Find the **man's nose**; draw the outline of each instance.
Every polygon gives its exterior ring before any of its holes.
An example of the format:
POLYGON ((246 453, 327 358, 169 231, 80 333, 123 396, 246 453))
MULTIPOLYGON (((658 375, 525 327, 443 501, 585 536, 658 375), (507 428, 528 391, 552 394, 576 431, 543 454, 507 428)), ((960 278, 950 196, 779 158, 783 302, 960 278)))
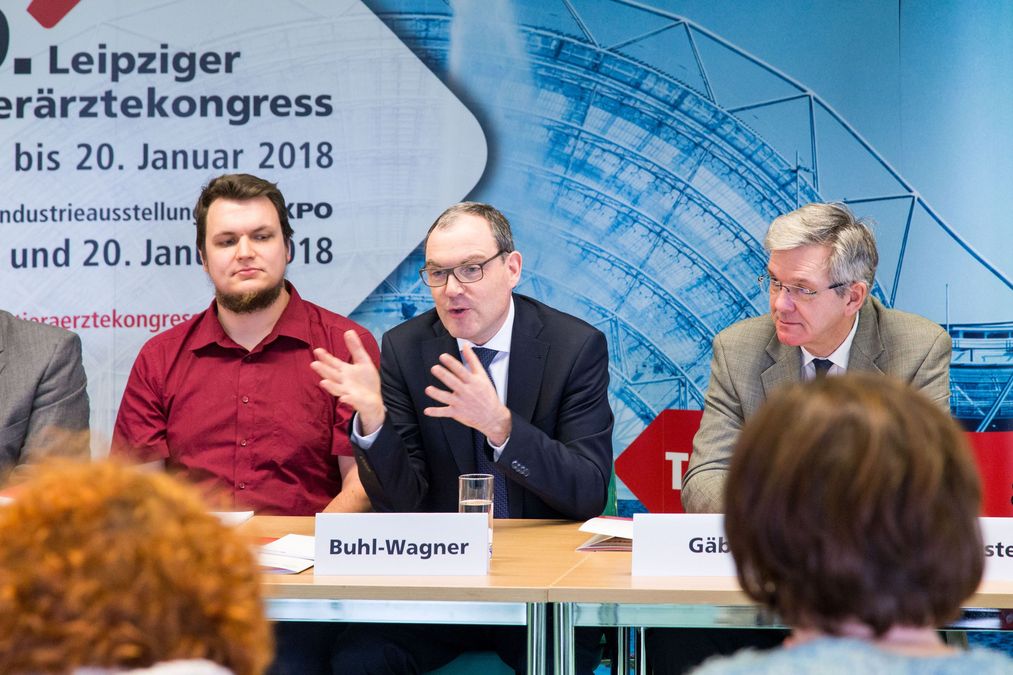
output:
POLYGON ((450 274, 445 288, 445 292, 447 295, 454 296, 458 295, 464 291, 464 284, 461 283, 454 274, 450 274))
POLYGON ((245 236, 241 236, 238 240, 237 245, 237 257, 251 257, 253 254, 253 248, 249 238, 245 236))
POLYGON ((780 311, 789 311, 795 307, 795 301, 787 287, 782 287, 775 292, 773 303, 774 308, 780 311))

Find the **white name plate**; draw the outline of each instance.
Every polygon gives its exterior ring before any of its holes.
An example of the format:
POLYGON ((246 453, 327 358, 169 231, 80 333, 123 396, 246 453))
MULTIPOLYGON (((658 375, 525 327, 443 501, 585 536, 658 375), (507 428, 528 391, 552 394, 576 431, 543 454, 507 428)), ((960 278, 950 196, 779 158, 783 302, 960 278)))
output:
POLYGON ((735 566, 724 536, 723 514, 634 514, 633 525, 633 551, 632 576, 707 576, 732 577, 736 575, 735 566))
POLYGON ((983 579, 991 581, 1013 581, 1013 518, 1005 517, 983 517, 979 519, 984 546, 985 563, 983 579))
POLYGON ((315 575, 488 575, 489 559, 489 521, 486 513, 372 513, 354 514, 322 513, 315 516, 315 575))

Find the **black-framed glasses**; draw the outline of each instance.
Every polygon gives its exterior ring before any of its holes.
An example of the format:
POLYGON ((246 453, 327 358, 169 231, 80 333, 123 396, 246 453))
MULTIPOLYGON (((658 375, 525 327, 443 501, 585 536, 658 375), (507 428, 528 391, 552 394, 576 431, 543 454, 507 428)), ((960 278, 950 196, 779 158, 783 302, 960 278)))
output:
POLYGON ((473 283, 481 280, 484 276, 484 268, 488 263, 507 252, 502 249, 489 258, 480 262, 466 263, 448 268, 423 268, 419 270, 420 277, 427 286, 434 287, 446 286, 452 274, 460 283, 473 283))
POLYGON ((786 291, 791 299, 796 302, 805 302, 812 299, 821 292, 827 290, 831 290, 848 285, 850 282, 840 282, 823 289, 816 290, 800 286, 785 284, 767 274, 759 275, 757 280, 761 289, 768 291, 771 296, 779 294, 782 290, 786 291))

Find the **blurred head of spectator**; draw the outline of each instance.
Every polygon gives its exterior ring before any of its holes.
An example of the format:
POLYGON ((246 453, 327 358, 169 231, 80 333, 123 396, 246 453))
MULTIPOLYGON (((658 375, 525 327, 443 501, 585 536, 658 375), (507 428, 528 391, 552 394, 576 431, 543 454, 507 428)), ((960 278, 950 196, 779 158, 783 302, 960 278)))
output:
MULTIPOLYGON (((202 659, 212 671, 214 663, 239 675, 256 675, 264 671, 272 656, 272 637, 263 613, 257 565, 247 541, 220 523, 189 488, 162 473, 145 473, 109 462, 89 464, 56 464, 42 468, 21 488, 14 502, 0 508, 0 662, 7 673, 64 673, 93 668, 100 672, 146 668, 173 661, 202 659)), ((195 661, 190 672, 199 671, 195 661)))

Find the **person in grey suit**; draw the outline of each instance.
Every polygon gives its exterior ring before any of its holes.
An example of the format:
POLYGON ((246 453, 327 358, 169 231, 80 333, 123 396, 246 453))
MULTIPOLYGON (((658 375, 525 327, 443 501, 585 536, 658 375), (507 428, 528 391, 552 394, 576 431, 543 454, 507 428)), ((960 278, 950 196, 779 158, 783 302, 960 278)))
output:
MULTIPOLYGON (((380 373, 364 356, 354 335, 347 334, 352 361, 348 364, 317 349, 314 367, 323 378, 322 387, 356 409, 356 455, 363 484, 375 510, 441 512, 458 510, 458 476, 467 473, 492 473, 498 485, 495 500, 495 517, 584 519, 600 515, 606 504, 612 465, 612 414, 608 399, 608 353, 605 335, 585 322, 512 291, 521 275, 522 262, 505 216, 490 205, 466 202, 447 209, 431 227, 424 243, 426 262, 419 274, 432 291, 435 307, 389 331, 382 340, 380 373)), ((464 651, 493 650, 519 672, 525 672, 524 630, 511 627, 462 627, 407 626, 350 628, 338 644, 332 666, 334 673, 423 673, 445 664, 464 651)), ((578 636, 578 670, 593 671, 601 632, 591 630, 578 636)))
POLYGON ((52 456, 86 459, 89 455, 89 402, 83 365, 80 338, 75 334, 57 327, 20 319, 0 309, 0 486, 18 478, 30 465, 52 456))
POLYGON ((770 315, 743 320, 720 332, 714 340, 710 382, 705 397, 704 413, 683 482, 682 499, 686 512, 722 512, 725 480, 733 446, 743 424, 777 386, 814 378, 818 368, 833 376, 851 370, 887 374, 907 382, 948 410, 951 340, 941 326, 919 316, 887 308, 870 295, 878 260, 874 237, 868 226, 841 204, 808 204, 773 221, 763 244, 769 253, 768 272, 759 279, 770 294, 770 315))
MULTIPOLYGON (((773 220, 763 243, 770 256, 766 272, 758 281, 769 294, 770 315, 743 320, 721 331, 714 339, 710 381, 705 397, 704 412, 683 481, 682 502, 687 513, 724 512, 725 485, 733 448, 745 421, 752 416, 773 391, 784 385, 825 375, 836 376, 850 370, 882 374, 908 383, 948 411, 951 339, 939 325, 921 317, 887 308, 870 296, 879 256, 871 229, 842 204, 811 203, 773 220)), ((771 647, 783 639, 783 633, 772 631, 740 632, 655 630, 648 634, 648 654, 655 673, 680 673, 716 653, 730 653, 744 646, 771 647)))

